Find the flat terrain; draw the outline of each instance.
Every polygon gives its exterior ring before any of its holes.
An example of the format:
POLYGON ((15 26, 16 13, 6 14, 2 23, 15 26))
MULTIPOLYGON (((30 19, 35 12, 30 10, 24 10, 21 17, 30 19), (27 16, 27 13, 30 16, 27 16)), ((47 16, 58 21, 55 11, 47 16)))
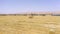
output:
MULTIPOLYGON (((50 28, 49 27, 46 27, 43 24, 60 24, 60 16, 34 16, 32 18, 29 18, 30 16, 0 16, 0 34, 49 34, 50 31, 50 28), (42 24, 42 25, 41 24, 42 24)), ((59 32, 60 32, 60 28, 57 28, 55 29, 55 34, 60 34, 59 32)), ((53 33, 50 33, 50 34, 53 34, 53 33)))

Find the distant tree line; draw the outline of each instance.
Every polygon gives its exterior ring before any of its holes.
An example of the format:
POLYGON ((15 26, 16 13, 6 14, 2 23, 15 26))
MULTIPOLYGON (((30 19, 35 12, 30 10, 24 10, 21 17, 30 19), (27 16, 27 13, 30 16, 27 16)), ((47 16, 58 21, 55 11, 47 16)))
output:
POLYGON ((60 16, 60 14, 0 14, 0 16, 29 16, 27 15, 34 16, 44 16, 48 15, 55 16, 60 16))

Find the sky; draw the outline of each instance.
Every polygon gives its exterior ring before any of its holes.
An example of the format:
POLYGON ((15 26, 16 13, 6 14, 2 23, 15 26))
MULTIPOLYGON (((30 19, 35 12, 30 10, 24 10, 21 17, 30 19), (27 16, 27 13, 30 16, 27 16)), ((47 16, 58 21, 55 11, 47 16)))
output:
POLYGON ((5 14, 14 13, 19 13, 32 12, 60 12, 60 0, 0 0, 0 14, 3 14, 7 13, 5 14))

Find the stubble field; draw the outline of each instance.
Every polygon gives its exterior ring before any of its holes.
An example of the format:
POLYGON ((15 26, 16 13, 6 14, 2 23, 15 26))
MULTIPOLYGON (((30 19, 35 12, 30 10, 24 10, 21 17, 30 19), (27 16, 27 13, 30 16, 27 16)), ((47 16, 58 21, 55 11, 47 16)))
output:
MULTIPOLYGON (((40 25, 43 24, 60 24, 60 16, 34 16, 31 18, 28 17, 30 16, 0 16, 0 34, 49 34, 50 28, 48 27, 43 26, 45 25, 40 25)), ((55 33, 57 34, 60 34, 59 31, 60 33, 60 28, 56 28, 55 31, 56 29, 55 33)), ((52 34, 52 33, 51 32, 51 34, 52 34)))

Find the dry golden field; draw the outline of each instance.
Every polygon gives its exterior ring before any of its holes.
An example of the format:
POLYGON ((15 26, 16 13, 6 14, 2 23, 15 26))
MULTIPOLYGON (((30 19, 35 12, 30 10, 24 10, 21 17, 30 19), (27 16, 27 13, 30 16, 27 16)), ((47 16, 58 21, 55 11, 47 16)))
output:
POLYGON ((60 34, 60 27, 58 26, 55 28, 53 28, 53 29, 55 31, 50 31, 50 29, 52 29, 52 27, 54 27, 55 26, 53 26, 49 27, 46 27, 50 24, 54 24, 55 25, 60 24, 60 16, 33 16, 33 18, 29 18, 29 16, 0 16, 0 34, 60 34), (43 25, 45 24, 48 24, 47 26, 43 25))

